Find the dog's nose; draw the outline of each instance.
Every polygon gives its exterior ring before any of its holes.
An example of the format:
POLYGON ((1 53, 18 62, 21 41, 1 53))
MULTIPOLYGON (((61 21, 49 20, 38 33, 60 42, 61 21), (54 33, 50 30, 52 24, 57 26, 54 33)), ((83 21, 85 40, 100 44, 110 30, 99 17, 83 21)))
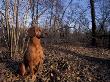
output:
POLYGON ((41 34, 40 37, 43 38, 45 37, 44 34, 41 34))

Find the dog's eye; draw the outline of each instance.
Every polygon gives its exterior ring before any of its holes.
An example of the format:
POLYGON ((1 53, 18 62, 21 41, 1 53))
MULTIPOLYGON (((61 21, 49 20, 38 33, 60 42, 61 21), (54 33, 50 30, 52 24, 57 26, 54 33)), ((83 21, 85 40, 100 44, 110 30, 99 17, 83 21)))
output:
POLYGON ((38 30, 41 32, 41 29, 38 30))

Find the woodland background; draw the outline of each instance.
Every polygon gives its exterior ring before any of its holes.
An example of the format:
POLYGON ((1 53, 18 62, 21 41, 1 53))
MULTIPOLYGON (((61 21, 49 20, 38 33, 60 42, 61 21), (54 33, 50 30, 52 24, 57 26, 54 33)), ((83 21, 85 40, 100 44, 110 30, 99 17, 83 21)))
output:
POLYGON ((49 35, 44 37, 46 38, 42 38, 42 43, 45 52, 46 58, 44 65, 45 69, 42 75, 42 79, 39 77, 41 81, 48 82, 100 82, 109 82, 110 80, 110 74, 109 76, 110 71, 109 66, 110 50, 110 0, 0 0, 0 66, 1 64, 0 70, 2 70, 0 74, 0 80, 3 81, 7 79, 7 82, 14 81, 18 78, 16 75, 17 66, 17 62, 22 61, 22 57, 24 52, 25 52, 25 46, 26 46, 28 42, 27 35, 27 29, 33 24, 35 24, 42 28, 44 32, 45 32, 49 35), (7 77, 6 73, 9 73, 9 78, 7 77), (64 74, 68 71, 68 75, 64 74), (66 70, 60 69, 64 67, 64 68, 66 70), (51 76, 51 72, 52 73, 54 77, 51 76), (70 72, 75 72, 71 75, 72 73, 70 72), (102 69, 99 68, 101 67, 102 69), (98 70, 100 69, 101 71, 98 70), (69 76, 70 73, 70 78, 69 76))

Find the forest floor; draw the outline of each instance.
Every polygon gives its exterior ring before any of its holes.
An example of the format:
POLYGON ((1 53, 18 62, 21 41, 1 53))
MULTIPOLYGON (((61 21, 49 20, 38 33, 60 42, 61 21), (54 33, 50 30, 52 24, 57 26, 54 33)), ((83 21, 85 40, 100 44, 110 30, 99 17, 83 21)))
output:
MULTIPOLYGON (((58 44, 54 45, 49 45, 44 47, 45 60, 44 63, 44 68, 41 74, 37 77, 35 82, 110 82, 110 50, 101 48, 95 48, 89 47, 77 46, 70 44, 58 44)), ((13 58, 9 58, 9 56, 6 49, 2 47, 0 49, 0 82, 33 82, 28 78, 21 78, 18 74, 17 72, 18 68, 18 63, 19 61, 22 57, 22 55, 18 54, 14 55, 13 58)))

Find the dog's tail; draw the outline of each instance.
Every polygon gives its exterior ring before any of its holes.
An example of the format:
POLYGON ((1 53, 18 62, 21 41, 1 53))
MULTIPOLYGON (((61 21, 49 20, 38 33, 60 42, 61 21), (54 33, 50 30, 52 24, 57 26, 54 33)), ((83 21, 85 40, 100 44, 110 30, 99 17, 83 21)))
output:
POLYGON ((19 63, 19 67, 18 65, 19 69, 19 73, 22 77, 23 76, 26 74, 26 69, 24 63, 19 63))

